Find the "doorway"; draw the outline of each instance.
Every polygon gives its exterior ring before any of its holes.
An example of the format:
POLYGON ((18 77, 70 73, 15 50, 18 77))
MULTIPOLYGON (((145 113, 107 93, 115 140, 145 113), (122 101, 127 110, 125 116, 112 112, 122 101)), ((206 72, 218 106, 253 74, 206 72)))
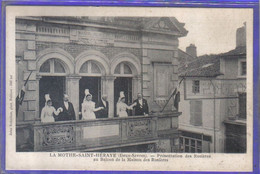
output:
POLYGON ((89 89, 90 94, 92 94, 92 101, 96 103, 96 104, 100 101, 101 97, 101 77, 82 77, 79 82, 79 107, 81 112, 81 105, 85 96, 85 89, 89 89))
POLYGON ((45 94, 49 94, 52 101, 53 106, 57 109, 62 101, 63 101, 63 95, 65 92, 66 91, 65 78, 64 76, 44 76, 40 79, 39 84, 39 108, 40 114, 42 109, 45 105, 45 94))
MULTIPOLYGON (((124 91, 125 97, 125 103, 128 105, 132 104, 132 77, 117 77, 114 82, 114 115, 116 118, 116 104, 117 104, 120 93, 120 91, 124 91)), ((132 111, 127 109, 128 115, 132 115, 132 111)))

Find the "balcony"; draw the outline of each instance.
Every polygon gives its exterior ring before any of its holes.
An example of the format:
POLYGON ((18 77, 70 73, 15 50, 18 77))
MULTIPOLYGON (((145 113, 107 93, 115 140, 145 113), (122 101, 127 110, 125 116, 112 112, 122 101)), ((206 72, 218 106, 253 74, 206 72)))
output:
MULTIPOLYGON (((100 151, 112 149, 149 144, 155 144, 161 138, 173 138, 178 136, 178 116, 182 113, 176 112, 172 112, 167 114, 159 114, 147 116, 139 116, 123 118, 114 118, 90 120, 81 121, 81 120, 47 123, 34 123, 27 126, 17 126, 17 131, 21 132, 22 129, 28 128, 30 137, 27 143, 32 145, 25 151, 100 151)), ((17 147, 17 151, 24 151, 23 149, 17 147)))

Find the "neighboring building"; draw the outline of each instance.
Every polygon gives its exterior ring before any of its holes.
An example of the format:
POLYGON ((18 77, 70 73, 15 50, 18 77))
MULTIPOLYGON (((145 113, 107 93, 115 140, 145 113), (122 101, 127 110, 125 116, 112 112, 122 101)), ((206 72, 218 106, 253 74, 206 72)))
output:
POLYGON ((219 118, 220 116, 219 110, 221 112, 220 100, 214 100, 213 94, 214 92, 211 86, 211 81, 217 79, 218 76, 221 75, 220 70, 220 62, 217 56, 202 56, 189 63, 184 67, 180 68, 182 71, 179 78, 185 77, 185 79, 181 85, 181 89, 180 110, 182 113, 179 120, 179 128, 181 132, 180 143, 180 147, 183 152, 212 152, 214 149, 214 133, 216 137, 216 152, 220 152, 223 151, 221 145, 223 140, 221 130, 221 124, 216 124, 214 129, 214 118, 219 118), (215 112, 214 109, 214 104, 215 106, 215 112), (204 90, 207 88, 207 91, 204 90))
POLYGON ((186 46, 186 54, 190 55, 195 58, 197 57, 197 49, 195 45, 194 44, 190 44, 187 48, 186 46))
POLYGON ((179 126, 181 131, 180 144, 181 151, 186 152, 245 152, 246 146, 246 73, 246 53, 245 40, 241 39, 241 35, 245 35, 242 31, 245 33, 245 26, 238 29, 237 47, 229 52, 217 55, 209 55, 201 56, 179 68, 180 76, 186 78, 181 85, 181 95, 180 110, 182 114, 179 119, 179 126))
POLYGON ((225 152, 230 153, 246 153, 247 142, 246 133, 246 122, 247 116, 246 107, 247 109, 246 100, 247 95, 246 90, 247 63, 246 60, 246 25, 237 30, 237 47, 229 52, 222 55, 220 58, 221 71, 224 73, 223 79, 234 79, 237 83, 237 88, 233 91, 237 93, 237 98, 232 100, 225 100, 226 111, 225 114, 226 115, 224 123, 225 123, 225 133, 226 137, 225 142, 225 152))
MULTIPOLYGON (((178 51, 178 55, 179 67, 178 65, 179 70, 178 70, 179 72, 181 68, 184 68, 187 63, 194 61, 197 59, 197 55, 192 56, 191 53, 187 52, 188 51, 184 52, 183 50, 179 49, 178 51)), ((194 46, 196 49, 195 45, 194 46)))
MULTIPOLYGON (((37 132, 31 133, 31 127, 35 126, 40 129, 43 125, 38 125, 40 114, 45 102, 44 95, 49 93, 55 107, 62 99, 63 93, 67 93, 75 108, 77 121, 79 118, 79 114, 84 95, 84 90, 89 89, 95 102, 99 102, 101 94, 107 94, 110 106, 109 117, 112 118, 115 116, 115 105, 118 99, 120 91, 124 91, 127 104, 130 104, 140 91, 148 102, 150 108, 150 112, 154 114, 162 109, 172 91, 176 86, 178 82, 178 38, 186 36, 187 32, 184 28, 184 24, 179 22, 176 18, 172 17, 137 18, 119 17, 17 17, 16 22, 16 70, 17 93, 22 87, 31 70, 33 72, 26 87, 25 96, 23 103, 20 107, 17 119, 17 149, 21 151, 29 149, 32 144, 32 135, 36 136, 37 132)), ((158 126, 154 128, 158 131, 157 145, 164 146, 165 151, 177 151, 178 141, 178 135, 177 130, 179 113, 172 114, 172 101, 170 101, 162 114, 164 119, 158 119, 158 126)), ((149 144, 144 138, 140 143, 133 140, 128 142, 123 138, 117 146, 128 146, 135 141, 135 146, 141 144, 149 144)), ((132 126, 144 126, 150 125, 152 121, 144 122, 144 121, 132 126)), ((79 130, 71 125, 67 125, 73 127, 67 128, 73 133, 79 130)), ((34 139, 34 146, 42 140, 34 139)), ((138 130, 139 134, 143 134, 147 132, 138 130)), ((153 132, 153 136, 157 137, 157 132, 153 132)), ((75 139, 72 138, 70 143, 74 143, 75 139)), ((43 129, 50 130, 51 126, 43 129)), ((114 133, 117 135, 117 127, 114 133)), ((105 149, 104 143, 101 148, 105 149)), ((127 123, 122 122, 123 126, 127 123)), ((151 134, 148 130, 147 135, 151 134)), ((146 128, 140 127, 141 130, 146 128)), ((129 127, 132 131, 133 127, 129 127)), ((63 133, 67 131, 63 129, 63 133)))

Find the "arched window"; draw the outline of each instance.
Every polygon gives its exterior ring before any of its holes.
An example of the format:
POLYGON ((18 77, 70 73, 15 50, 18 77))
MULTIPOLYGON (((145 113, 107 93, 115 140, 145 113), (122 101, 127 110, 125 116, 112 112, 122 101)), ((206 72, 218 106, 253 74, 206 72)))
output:
MULTIPOLYGON (((101 80, 102 72, 100 67, 103 67, 97 62, 92 60, 88 60, 83 63, 79 70, 79 74, 82 76, 79 82, 79 103, 82 103, 83 99, 85 95, 85 89, 89 89, 89 90, 93 97, 92 100, 96 103, 98 103, 100 101, 101 97, 101 80)), ((81 109, 81 104, 80 106, 80 111, 81 109)))
POLYGON ((63 94, 65 93, 66 89, 66 71, 68 74, 68 70, 66 64, 60 60, 56 58, 50 58, 52 59, 48 59, 43 63, 42 63, 39 70, 39 74, 42 76, 39 81, 39 105, 40 111, 45 105, 45 94, 49 94, 51 99, 52 99, 53 105, 55 107, 59 107, 59 102, 63 100, 63 94))
POLYGON ((116 75, 125 76, 132 76, 133 73, 132 72, 131 68, 125 63, 121 63, 116 66, 114 74, 116 75))
POLYGON ((89 75, 87 76, 92 75, 96 75, 101 76, 101 71, 99 67, 95 62, 91 61, 88 61, 84 63, 81 67, 79 72, 82 74, 89 75))
POLYGON ((60 61, 58 59, 52 58, 53 59, 49 59, 42 64, 40 68, 40 73, 43 74, 49 74, 64 75, 66 72, 64 67, 60 61))

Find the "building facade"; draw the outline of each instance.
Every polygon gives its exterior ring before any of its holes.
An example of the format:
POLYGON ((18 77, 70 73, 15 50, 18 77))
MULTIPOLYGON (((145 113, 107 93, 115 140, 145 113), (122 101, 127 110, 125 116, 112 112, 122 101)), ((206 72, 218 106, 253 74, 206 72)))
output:
POLYGON ((247 117, 247 107, 246 78, 247 74, 246 47, 246 24, 243 26, 237 29, 237 39, 236 41, 237 45, 236 49, 232 50, 229 52, 221 56, 220 63, 222 72, 224 73, 223 79, 234 79, 234 81, 239 82, 237 86, 234 90, 237 94, 237 98, 232 100, 225 100, 226 111, 225 114, 226 116, 224 121, 225 127, 225 152, 230 153, 247 153, 247 137, 246 139, 247 131, 246 121, 247 117))
MULTIPOLYGON (((22 104, 19 109, 16 120, 17 124, 17 148, 22 149, 33 144, 31 140, 32 133, 29 128, 39 122, 41 109, 43 108, 45 100, 43 95, 49 93, 55 107, 62 98, 64 93, 68 94, 76 112, 76 120, 80 120, 79 114, 84 95, 84 90, 88 88, 93 96, 93 102, 98 102, 102 94, 107 94, 110 107, 109 112, 109 118, 113 119, 115 116, 115 108, 119 95, 119 91, 124 91, 126 98, 126 103, 131 104, 136 97, 138 93, 142 93, 147 102, 150 107, 150 113, 157 113, 165 104, 171 92, 176 86, 178 82, 178 38, 186 36, 187 32, 184 28, 184 24, 179 22, 175 17, 151 18, 104 17, 16 17, 16 75, 17 93, 19 92, 31 72, 31 75, 25 89, 25 96, 22 104)), ((172 101, 170 101, 163 113, 172 112, 172 101)), ((172 139, 163 138, 169 147, 172 143, 172 139)), ((177 130, 178 122, 175 121, 171 126, 177 130)), ((158 128, 165 127, 163 122, 158 124, 158 128)), ((129 115, 134 114, 129 111, 129 115)), ((162 140, 159 144, 164 144, 162 140)))
POLYGON ((181 151, 186 152, 215 152, 220 153, 227 152, 246 152, 246 54, 245 25, 237 30, 237 45, 235 49, 228 52, 217 55, 209 55, 201 56, 184 64, 180 69, 180 77, 186 78, 185 79, 181 87, 181 95, 180 110, 182 114, 179 119, 179 126, 181 131, 180 144, 181 151))

